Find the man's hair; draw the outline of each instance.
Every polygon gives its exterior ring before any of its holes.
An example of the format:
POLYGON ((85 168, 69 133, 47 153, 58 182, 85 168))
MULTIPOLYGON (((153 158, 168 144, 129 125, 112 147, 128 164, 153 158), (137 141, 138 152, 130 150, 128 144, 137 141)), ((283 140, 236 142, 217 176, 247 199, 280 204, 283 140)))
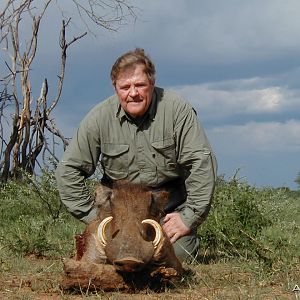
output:
POLYGON ((150 81, 154 84, 155 82, 155 66, 148 55, 146 55, 144 49, 138 48, 135 49, 135 50, 127 52, 118 58, 112 67, 110 76, 113 84, 115 86, 117 78, 120 73, 121 72, 127 68, 134 66, 138 64, 143 64, 145 67, 144 71, 148 77, 150 81))

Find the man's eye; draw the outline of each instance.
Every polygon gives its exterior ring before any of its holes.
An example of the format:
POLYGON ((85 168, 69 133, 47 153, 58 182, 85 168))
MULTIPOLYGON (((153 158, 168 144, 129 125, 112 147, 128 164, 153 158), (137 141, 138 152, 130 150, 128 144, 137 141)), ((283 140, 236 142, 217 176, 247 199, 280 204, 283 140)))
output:
POLYGON ((147 84, 138 84, 137 83, 136 88, 143 88, 147 87, 147 84))

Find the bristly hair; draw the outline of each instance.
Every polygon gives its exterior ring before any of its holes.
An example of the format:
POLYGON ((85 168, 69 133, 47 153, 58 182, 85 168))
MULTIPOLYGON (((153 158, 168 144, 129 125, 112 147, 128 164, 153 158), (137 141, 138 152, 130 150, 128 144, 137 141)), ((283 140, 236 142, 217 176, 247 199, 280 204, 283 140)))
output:
POLYGON ((117 190, 124 189, 125 189, 129 191, 142 191, 144 192, 152 190, 144 184, 138 184, 132 183, 127 180, 118 180, 113 182, 112 187, 114 189, 119 189, 117 190))

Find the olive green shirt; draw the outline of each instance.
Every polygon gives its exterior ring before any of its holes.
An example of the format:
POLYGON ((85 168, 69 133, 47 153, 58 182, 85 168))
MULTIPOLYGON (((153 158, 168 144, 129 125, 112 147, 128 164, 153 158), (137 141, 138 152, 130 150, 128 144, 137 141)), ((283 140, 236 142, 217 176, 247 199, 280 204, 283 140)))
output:
POLYGON ((180 212, 183 222, 190 228, 196 228, 205 218, 209 211, 216 178, 216 161, 204 131, 198 120, 194 109, 177 94, 155 87, 151 104, 146 114, 138 122, 128 116, 120 105, 117 95, 110 97, 93 108, 82 121, 77 131, 57 168, 56 175, 58 187, 62 201, 73 215, 87 223, 94 219, 97 214, 97 209, 93 204, 93 199, 85 183, 85 179, 93 174, 100 159, 105 176, 113 180, 126 179, 134 183, 143 184, 153 188, 158 187, 171 180, 181 177, 184 181, 187 195, 185 202, 175 209, 180 212))

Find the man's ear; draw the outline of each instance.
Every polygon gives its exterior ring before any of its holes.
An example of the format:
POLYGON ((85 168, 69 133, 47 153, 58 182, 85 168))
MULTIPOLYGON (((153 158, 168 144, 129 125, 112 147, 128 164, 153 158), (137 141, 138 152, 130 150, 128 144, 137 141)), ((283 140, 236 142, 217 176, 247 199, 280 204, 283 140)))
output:
POLYGON ((152 201, 151 202, 150 213, 152 216, 162 218, 165 214, 164 209, 166 206, 168 202, 169 196, 169 192, 162 190, 164 191, 159 191, 151 192, 152 201))

